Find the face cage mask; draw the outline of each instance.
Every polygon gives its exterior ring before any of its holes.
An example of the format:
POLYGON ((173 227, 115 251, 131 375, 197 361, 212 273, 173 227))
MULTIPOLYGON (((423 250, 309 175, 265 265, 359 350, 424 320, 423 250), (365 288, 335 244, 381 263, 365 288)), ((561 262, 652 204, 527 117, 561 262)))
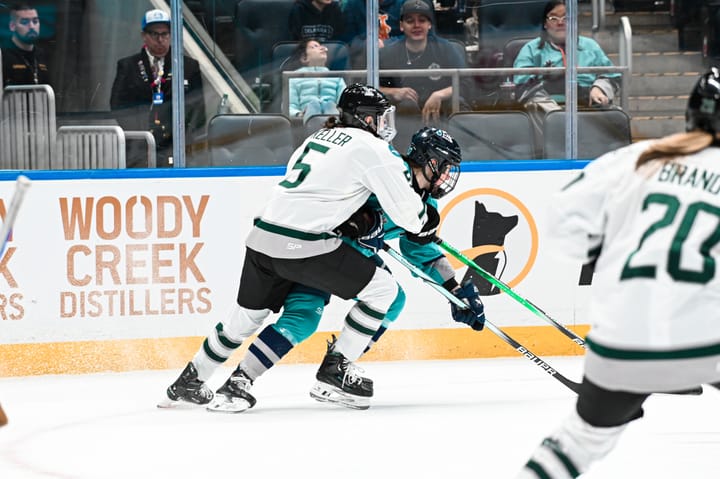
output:
POLYGON ((460 173, 460 169, 459 165, 449 165, 449 166, 442 175, 432 175, 437 177, 433 183, 432 181, 432 189, 430 194, 433 198, 438 199, 443 197, 452 191, 455 187, 458 181, 460 173))
POLYGON ((385 141, 389 143, 394 139, 397 133, 395 125, 395 106, 391 106, 385 110, 383 114, 377 117, 377 126, 376 131, 377 135, 385 141))

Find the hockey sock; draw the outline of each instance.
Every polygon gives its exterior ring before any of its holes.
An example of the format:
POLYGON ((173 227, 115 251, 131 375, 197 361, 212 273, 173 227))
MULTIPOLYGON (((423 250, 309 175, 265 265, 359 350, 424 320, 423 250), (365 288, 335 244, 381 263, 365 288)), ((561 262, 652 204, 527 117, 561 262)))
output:
POLYGON ((293 348, 293 344, 275 329, 272 324, 262 330, 258 336, 250 345, 247 353, 239 365, 253 381, 273 366, 293 348))
POLYGON ((388 330, 385 326, 380 326, 380 327, 371 339, 368 345, 365 349, 363 353, 364 354, 368 352, 378 341, 383 334, 388 330))
POLYGON ((242 343, 246 338, 255 333, 270 313, 269 309, 259 310, 251 310, 235 304, 231 309, 225 321, 217 324, 212 334, 207 337, 193 359, 193 363, 198 371, 198 378, 202 381, 207 381, 218 366, 225 362, 230 356, 242 343))
POLYGON ((589 424, 574 411, 571 415, 553 435, 544 439, 542 443, 535 451, 526 465, 525 470, 519 477, 525 477, 529 469, 540 477, 547 477, 555 479, 568 479, 575 478, 588 470, 592 463, 606 456, 614 447, 627 424, 614 427, 596 427, 589 424))
POLYGON ((242 345, 242 340, 238 341, 233 341, 226 336, 222 322, 215 326, 214 334, 207 336, 201 347, 193 358, 193 363, 198 372, 198 378, 203 382, 207 381, 216 369, 229 358, 233 351, 242 345))
POLYGON ((341 353, 350 361, 356 361, 361 355, 382 324, 384 313, 372 310, 366 304, 358 302, 351 309, 345 319, 345 325, 339 336, 335 345, 334 350, 341 353))

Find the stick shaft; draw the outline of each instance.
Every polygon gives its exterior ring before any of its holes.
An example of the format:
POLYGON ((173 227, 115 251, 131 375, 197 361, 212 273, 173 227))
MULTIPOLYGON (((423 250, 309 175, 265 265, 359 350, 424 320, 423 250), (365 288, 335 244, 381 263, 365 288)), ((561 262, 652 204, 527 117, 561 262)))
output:
MULTIPOLYGON (((524 357, 530 360, 537 366, 577 394, 580 388, 580 384, 568 379, 556 370, 541 358, 532 352, 487 319, 485 319, 485 326, 496 335, 512 347, 524 357)), ((386 244, 384 248, 388 254, 422 280, 459 307, 466 309, 467 305, 420 269, 411 263, 398 252, 386 244)))
POLYGON ((0 246, 0 256, 3 254, 10 234, 14 225, 16 219, 21 205, 24 199, 25 194, 32 183, 27 177, 20 175, 17 179, 15 185, 15 191, 12 198, 4 219, 0 228, 0 240, 2 243, 0 246))
POLYGON ((475 271, 486 280, 495 286, 542 319, 549 323, 574 342, 583 348, 587 347, 584 339, 554 319, 530 301, 518 294, 508 285, 485 270, 476 263, 461 252, 443 240, 439 239, 438 245, 460 261, 475 271))
MULTIPOLYGON (((509 286, 486 271, 451 245, 440 239, 438 241, 439 246, 447 251, 459 260, 474 270, 489 282, 495 285, 514 299, 534 313, 554 326, 577 344, 587 349, 585 341, 570 330, 566 328, 528 300, 515 293, 509 286)), ((511 337, 503 338, 517 350, 531 359, 542 360, 529 351, 523 352, 523 347, 518 342, 516 347, 512 342, 515 342, 511 337)), ((696 387, 685 390, 673 392, 667 394, 688 395, 699 395, 703 393, 702 387, 696 387)), ((554 377, 577 393, 579 385, 559 375, 554 377)), ((501 330, 499 334, 505 334, 501 330)), ((490 329, 494 328, 493 324, 490 329)))

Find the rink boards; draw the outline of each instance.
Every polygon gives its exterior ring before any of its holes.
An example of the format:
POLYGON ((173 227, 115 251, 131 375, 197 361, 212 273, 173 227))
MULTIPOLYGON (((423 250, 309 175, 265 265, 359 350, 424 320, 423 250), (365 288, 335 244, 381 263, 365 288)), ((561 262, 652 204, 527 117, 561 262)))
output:
MULTIPOLYGON (((260 212, 284 168, 224 168, 220 169, 30 172, 33 181, 0 264, 0 376, 175 368, 185 364, 214 325, 222 319, 234 301, 244 253, 244 241, 254 216, 260 212)), ((586 162, 562 161, 465 163, 457 189, 441 201, 441 237, 543 309, 555 319, 581 333, 588 331, 584 317, 588 292, 583 265, 551 258, 544 237, 544 223, 548 197, 571 180, 586 162)), ((478 333, 452 321, 446 299, 413 277, 391 258, 385 257, 407 295, 406 309, 381 343, 367 356, 368 360, 444 359, 507 356, 518 354, 489 331, 478 333)), ((486 286, 482 291, 488 319, 538 355, 579 355, 583 351, 513 299, 486 286)), ((318 332, 284 359, 288 362, 318 362, 324 353, 326 339, 341 328, 349 303, 335 298, 327 308, 318 332)), ((0 177, 0 215, 4 216, 13 192, 15 172, 1 172, 0 177)), ((466 275, 466 267, 453 260, 460 279, 466 275)))

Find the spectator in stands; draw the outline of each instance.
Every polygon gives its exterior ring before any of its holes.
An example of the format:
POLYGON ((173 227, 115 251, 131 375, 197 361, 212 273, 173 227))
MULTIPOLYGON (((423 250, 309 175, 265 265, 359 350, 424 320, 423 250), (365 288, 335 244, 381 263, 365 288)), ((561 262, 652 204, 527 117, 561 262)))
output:
MULTIPOLYGON (((338 115, 337 102, 346 85, 342 77, 302 77, 300 78, 291 78, 289 82, 289 115, 295 117, 302 117, 305 124, 312 115, 338 115)), ((301 72, 307 72, 330 71, 326 65, 328 57, 328 49, 317 41, 312 39, 300 41, 293 55, 300 66, 296 71, 301 72)))
MULTIPOLYGON (((117 64, 117 71, 111 91, 110 107, 118 114, 118 122, 125 130, 147 130, 152 132, 156 142, 158 167, 173 167, 172 138, 172 60, 170 54, 170 16, 162 10, 149 10, 143 16, 141 25, 144 44, 140 52, 131 56, 120 59, 117 64)), ((192 144, 205 127, 205 117, 202 79, 198 62, 184 55, 185 119, 186 144, 192 144)), ((143 167, 147 165, 145 149, 133 142, 132 147, 128 148, 127 167, 143 167)))
POLYGON ((36 45, 40 32, 40 20, 36 9, 28 4, 24 3, 17 3, 10 6, 10 14, 9 29, 11 33, 11 46, 2 49, 2 70, 4 86, 15 85, 50 84, 49 71, 41 50, 36 45))
POLYGON ((401 7, 400 28, 404 35, 397 41, 385 46, 380 52, 379 59, 380 69, 428 69, 428 75, 420 77, 396 77, 380 76, 380 89, 397 106, 398 115, 409 114, 421 114, 423 123, 428 125, 438 121, 440 117, 449 115, 453 91, 451 76, 432 75, 430 70, 440 68, 464 68, 466 64, 464 56, 448 41, 430 33, 434 22, 433 6, 427 0, 406 0, 401 7))
MULTIPOLYGON (((541 35, 525 44, 520 50, 513 64, 514 68, 541 67, 564 67, 566 58, 565 50, 566 42, 566 8, 564 0, 552 0, 544 7, 542 30, 541 35)), ((565 101, 565 74, 552 75, 514 75, 514 81, 517 86, 516 98, 528 111, 535 133, 537 156, 542 156, 543 121, 547 113, 561 109, 565 101)), ((583 73, 577 75, 578 89, 577 97, 579 105, 602 107, 608 107, 613 101, 618 89, 619 73, 583 73)), ((614 66, 596 41, 587 37, 579 36, 577 50, 577 67, 603 66, 614 66)))
MULTIPOLYGON (((342 9, 345 25, 344 41, 350 45, 352 64, 358 68, 364 68, 366 63, 366 9, 366 0, 345 0, 342 9)), ((385 43, 393 37, 398 37, 402 34, 399 23, 402 0, 379 0, 378 33, 379 48, 383 48, 385 43)))
POLYGON ((333 40, 341 40, 344 36, 344 23, 341 8, 339 4, 336 0, 296 0, 290 12, 289 19, 289 28, 292 38, 296 40, 313 39, 322 42, 333 40))
MULTIPOLYGON (((514 68, 539 67, 565 67, 566 19, 566 8, 564 0, 550 0, 544 9, 542 31, 539 37, 528 42, 519 52, 514 62, 514 68)), ((580 105, 595 106, 606 106, 612 103, 618 89, 619 73, 583 73, 578 75, 578 99, 580 105)), ((534 97, 548 102, 548 97, 558 103, 565 103, 565 74, 551 75, 514 75, 514 82, 519 86, 521 101, 525 100, 532 101, 534 97)), ((597 42, 591 38, 578 36, 577 63, 580 67, 614 66, 597 42)))

